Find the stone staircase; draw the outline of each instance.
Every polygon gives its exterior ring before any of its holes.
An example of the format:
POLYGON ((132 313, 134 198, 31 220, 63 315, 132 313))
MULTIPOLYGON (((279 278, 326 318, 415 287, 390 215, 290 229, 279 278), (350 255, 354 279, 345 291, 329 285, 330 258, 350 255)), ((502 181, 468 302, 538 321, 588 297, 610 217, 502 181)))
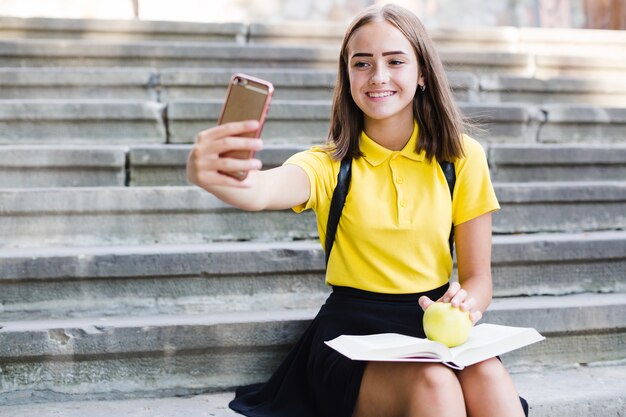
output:
MULTIPOLYGON (((268 146, 259 154, 266 167, 279 165, 290 155, 326 138, 339 41, 344 28, 333 25, 231 25, 0 18, 0 331, 0 416, 156 415, 234 416, 226 407, 234 386, 265 379, 298 337, 329 292, 323 282, 324 262, 312 213, 296 215, 290 211, 247 213, 232 208, 185 182, 184 162, 196 133, 215 123, 229 76, 238 69, 273 81, 277 91, 264 134, 268 146)), ((456 96, 465 112, 479 122, 481 129, 472 133, 484 144, 502 210, 494 216, 493 263, 495 298, 483 321, 537 328, 548 340, 503 356, 522 394, 530 400, 532 416, 621 416, 626 398, 626 82, 621 77, 625 68, 626 35, 618 32, 491 28, 434 32, 456 96)))

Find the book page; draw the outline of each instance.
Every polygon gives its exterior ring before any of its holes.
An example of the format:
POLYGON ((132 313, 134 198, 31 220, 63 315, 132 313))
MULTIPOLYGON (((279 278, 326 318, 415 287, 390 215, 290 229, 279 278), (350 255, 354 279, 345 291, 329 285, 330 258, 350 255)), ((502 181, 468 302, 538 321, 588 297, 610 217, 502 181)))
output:
POLYGON ((450 349, 453 357, 453 362, 461 366, 467 366, 481 361, 528 345, 544 339, 535 329, 531 328, 514 327, 484 323, 474 327, 471 332, 469 338, 464 344, 450 349))
POLYGON ((359 336, 343 335, 324 343, 351 359, 368 361, 427 362, 441 362, 450 367, 458 369, 545 339, 535 329, 497 325, 483 323, 472 328, 469 339, 462 345, 449 349, 444 344, 424 339, 398 334, 390 333, 359 336))
POLYGON ((386 333, 363 336, 355 336, 343 335, 330 341, 324 343, 348 357, 355 360, 399 360, 403 359, 416 361, 419 358, 441 361, 450 359, 448 349, 442 344, 424 339, 393 333, 386 333))

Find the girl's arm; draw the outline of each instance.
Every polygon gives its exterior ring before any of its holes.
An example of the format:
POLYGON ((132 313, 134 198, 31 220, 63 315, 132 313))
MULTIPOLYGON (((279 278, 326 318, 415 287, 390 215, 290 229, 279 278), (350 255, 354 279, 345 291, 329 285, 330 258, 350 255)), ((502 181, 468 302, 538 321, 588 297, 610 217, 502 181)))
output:
MULTIPOLYGON (((457 266, 459 283, 451 283, 450 287, 439 301, 451 302, 453 306, 459 306, 464 310, 469 311, 473 323, 477 322, 491 302, 492 296, 491 253, 492 217, 490 212, 480 216, 455 227, 455 242, 457 257, 457 266)), ((420 297, 420 304, 424 310, 434 302, 426 297, 420 297)))
POLYGON ((195 184, 213 194, 224 202, 244 210, 255 211, 267 209, 287 209, 306 202, 310 194, 310 183, 304 170, 294 165, 287 165, 260 172, 261 161, 257 159, 237 159, 220 157, 224 152, 232 150, 246 150, 259 151, 262 147, 261 139, 238 137, 244 133, 256 130, 258 126, 257 120, 224 124, 199 133, 196 142, 188 156, 187 169, 187 177, 191 183, 195 184), (248 170, 247 179, 240 181, 220 172, 248 170))

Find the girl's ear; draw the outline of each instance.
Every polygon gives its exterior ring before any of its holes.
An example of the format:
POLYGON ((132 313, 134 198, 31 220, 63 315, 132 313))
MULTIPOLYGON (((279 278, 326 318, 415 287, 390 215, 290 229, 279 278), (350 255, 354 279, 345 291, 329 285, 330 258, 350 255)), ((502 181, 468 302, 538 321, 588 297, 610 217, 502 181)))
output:
POLYGON ((417 87, 416 92, 419 90, 423 91, 421 92, 425 91, 426 86, 425 85, 424 79, 421 75, 418 79, 417 87))

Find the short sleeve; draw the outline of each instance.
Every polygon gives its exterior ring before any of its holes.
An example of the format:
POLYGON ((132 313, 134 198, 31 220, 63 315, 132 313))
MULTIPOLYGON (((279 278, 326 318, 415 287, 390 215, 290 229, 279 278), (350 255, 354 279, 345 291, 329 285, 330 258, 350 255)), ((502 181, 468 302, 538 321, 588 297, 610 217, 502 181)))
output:
POLYGON ((310 185, 310 195, 308 200, 303 204, 293 207, 293 210, 298 213, 308 209, 313 209, 316 213, 323 212, 330 204, 330 200, 335 186, 336 180, 334 173, 338 167, 338 162, 333 161, 329 154, 325 149, 316 146, 308 150, 297 153, 286 160, 283 165, 290 164, 297 165, 305 171, 309 179, 310 185))
POLYGON ((490 177, 488 164, 485 152, 480 143, 469 137, 464 135, 463 142, 465 156, 455 162, 456 178, 457 178, 453 195, 453 223, 456 225, 463 223, 486 213, 500 209, 490 177))

